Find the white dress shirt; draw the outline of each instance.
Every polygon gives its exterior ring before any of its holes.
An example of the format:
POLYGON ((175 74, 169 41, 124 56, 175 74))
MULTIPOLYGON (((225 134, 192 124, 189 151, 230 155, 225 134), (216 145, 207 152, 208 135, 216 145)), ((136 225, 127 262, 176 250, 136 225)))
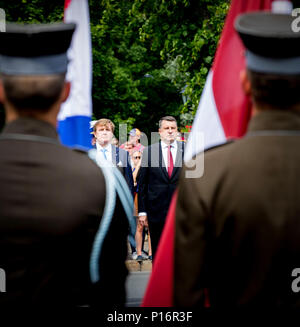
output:
MULTIPOLYGON (((168 144, 162 141, 161 142, 161 146, 163 158, 165 164, 165 168, 167 171, 168 173, 168 144)), ((177 142, 175 141, 169 145, 171 145, 171 151, 173 159, 173 166, 175 167, 176 158, 177 152, 177 142)), ((147 215, 147 213, 145 212, 139 212, 138 215, 141 216, 147 215)))
POLYGON ((105 153, 107 161, 110 163, 113 163, 112 156, 112 148, 111 144, 109 144, 104 147, 103 148, 100 144, 96 143, 97 155, 97 156, 101 156, 102 159, 105 159, 104 154, 102 151, 102 149, 104 150, 105 148, 106 152, 105 153))
MULTIPOLYGON (((166 142, 161 141, 161 145, 163 158, 165 165, 166 170, 168 171, 168 147, 169 145, 165 143, 166 142)), ((175 167, 176 158, 177 152, 177 143, 175 140, 174 142, 170 144, 171 146, 171 151, 173 159, 173 166, 175 167)))

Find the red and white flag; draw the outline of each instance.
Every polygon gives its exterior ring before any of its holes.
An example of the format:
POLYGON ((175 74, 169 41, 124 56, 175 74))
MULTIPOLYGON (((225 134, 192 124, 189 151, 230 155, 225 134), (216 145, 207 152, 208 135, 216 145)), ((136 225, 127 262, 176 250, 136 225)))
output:
POLYGON ((242 136, 245 132, 251 113, 251 104, 249 99, 244 94, 240 82, 240 72, 245 68, 244 47, 238 35, 234 29, 234 22, 237 16, 242 13, 261 10, 270 10, 272 0, 252 0, 248 1, 238 0, 233 0, 228 14, 225 23, 221 38, 216 53, 212 68, 208 75, 191 131, 185 153, 185 161, 191 159, 193 155, 204 150, 198 147, 202 144, 196 140, 201 132, 204 139, 204 149, 223 143, 229 138, 236 138, 242 136))
MULTIPOLYGON (((291 11, 292 7, 289 1, 255 0, 232 0, 231 6, 229 10, 211 71, 209 72, 186 148, 185 155, 185 160, 191 159, 193 155, 203 150, 203 142, 199 142, 198 136, 202 134, 205 148, 224 143, 229 138, 241 137, 245 133, 249 119, 251 115, 251 107, 250 100, 244 95, 240 83, 240 71, 245 68, 244 47, 238 36, 234 28, 234 21, 238 15, 247 12, 265 10, 273 10, 279 12, 284 12, 291 11)), ((174 257, 173 248, 175 228, 176 195, 174 195, 169 211, 164 229, 158 249, 152 273, 147 287, 142 306, 147 307, 168 307, 173 305, 173 271, 174 257)))

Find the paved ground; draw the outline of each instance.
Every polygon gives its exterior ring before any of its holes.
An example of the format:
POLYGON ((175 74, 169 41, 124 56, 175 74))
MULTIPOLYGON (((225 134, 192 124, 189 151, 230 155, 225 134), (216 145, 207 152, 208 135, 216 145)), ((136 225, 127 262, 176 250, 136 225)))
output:
MULTIPOLYGON (((126 263, 127 267, 129 271, 151 271, 152 269, 152 261, 150 260, 143 260, 142 262, 138 262, 138 261, 132 259, 132 253, 131 248, 128 241, 128 246, 127 244, 128 250, 128 255, 126 263)), ((148 253, 148 248, 147 235, 144 244, 144 249, 145 253, 148 253)))
MULTIPOLYGON (((129 273, 126 283, 127 296, 126 307, 136 307, 140 306, 145 292, 146 288, 152 269, 152 260, 144 260, 141 262, 135 261, 137 260, 132 260, 132 255, 130 247, 128 243, 128 259, 126 263, 129 273)), ((148 242, 145 242, 144 246, 144 250, 148 253, 148 242)))
POLYGON ((148 281, 151 272, 149 271, 131 271, 129 275, 128 276, 126 284, 127 296, 126 307, 136 307, 140 306, 148 281))
POLYGON ((139 262, 135 260, 127 260, 126 263, 127 269, 128 267, 129 272, 148 271, 148 272, 152 270, 152 261, 148 260, 145 260, 141 262, 139 262))

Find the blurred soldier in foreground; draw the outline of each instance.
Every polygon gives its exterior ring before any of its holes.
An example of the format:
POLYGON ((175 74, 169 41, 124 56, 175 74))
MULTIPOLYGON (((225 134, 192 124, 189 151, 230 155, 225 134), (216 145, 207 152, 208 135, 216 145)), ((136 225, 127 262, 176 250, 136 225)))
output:
MULTIPOLYGON (((247 133, 243 139, 209 150, 204 155, 204 175, 200 178, 186 178, 187 166, 182 172, 180 181, 176 217, 174 304, 178 306, 203 306, 208 299, 212 307, 237 306, 287 306, 300 305, 299 293, 295 293, 296 275, 294 269, 300 266, 300 151, 300 51, 298 45, 300 38, 300 33, 294 33, 291 28, 293 17, 268 13, 253 13, 239 16, 235 26, 246 48, 247 71, 241 73, 242 87, 253 99, 253 116, 250 122, 247 133)), ((196 161, 200 165, 200 156, 196 161)))
POLYGON ((125 262, 127 251, 127 221, 118 201, 110 230, 104 243, 100 261, 101 281, 92 285, 89 274, 89 264, 91 249, 103 212, 106 194, 104 177, 99 167, 83 153, 66 148, 59 143, 56 131, 56 120, 61 104, 69 96, 70 84, 64 80, 67 67, 67 51, 76 25, 63 23, 47 25, 7 25, 7 31, 0 34, 0 101, 4 104, 6 115, 6 125, 0 137, 0 266, 6 273, 6 293, 0 293, 0 305, 41 304, 72 306, 77 305, 97 305, 102 306, 123 305, 125 300, 125 280, 127 273, 125 262), (115 260, 110 260, 113 251, 115 260))

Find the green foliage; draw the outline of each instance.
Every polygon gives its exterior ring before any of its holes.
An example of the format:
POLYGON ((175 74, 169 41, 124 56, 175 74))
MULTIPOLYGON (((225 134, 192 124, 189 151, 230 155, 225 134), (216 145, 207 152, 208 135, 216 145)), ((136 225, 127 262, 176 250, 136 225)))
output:
POLYGON ((63 17, 64 0, 53 0, 49 1, 43 0, 18 0, 8 1, 0 0, 0 8, 4 9, 6 13, 6 20, 13 22, 21 22, 32 23, 45 22, 62 21, 63 17))
POLYGON ((120 1, 107 0, 98 5, 98 14, 92 9, 94 2, 90 2, 92 13, 91 17, 93 36, 94 80, 93 84, 94 104, 94 112, 96 117, 109 116, 116 122, 127 122, 130 129, 133 125, 148 133, 157 130, 157 123, 160 117, 167 114, 176 116, 180 121, 182 127, 190 123, 196 111, 201 93, 209 70, 212 64, 216 47, 230 3, 224 0, 205 0, 199 1, 177 0, 168 1, 160 0, 142 0, 120 1), (183 105, 182 96, 187 100, 183 105), (191 117, 188 122, 185 117, 191 117))
MULTIPOLYGON (((116 123, 128 123, 128 128, 137 127, 149 135, 151 131, 156 131, 158 119, 167 114, 175 116, 182 127, 190 123, 196 111, 201 93, 209 70, 212 64, 216 47, 229 5, 229 0, 201 0, 197 1, 185 0, 89 0, 93 51, 93 118, 108 117, 116 123)), ((61 21, 63 17, 64 0, 24 0, 0 1, 0 7, 6 10, 7 19, 11 21, 38 22, 61 21)))

